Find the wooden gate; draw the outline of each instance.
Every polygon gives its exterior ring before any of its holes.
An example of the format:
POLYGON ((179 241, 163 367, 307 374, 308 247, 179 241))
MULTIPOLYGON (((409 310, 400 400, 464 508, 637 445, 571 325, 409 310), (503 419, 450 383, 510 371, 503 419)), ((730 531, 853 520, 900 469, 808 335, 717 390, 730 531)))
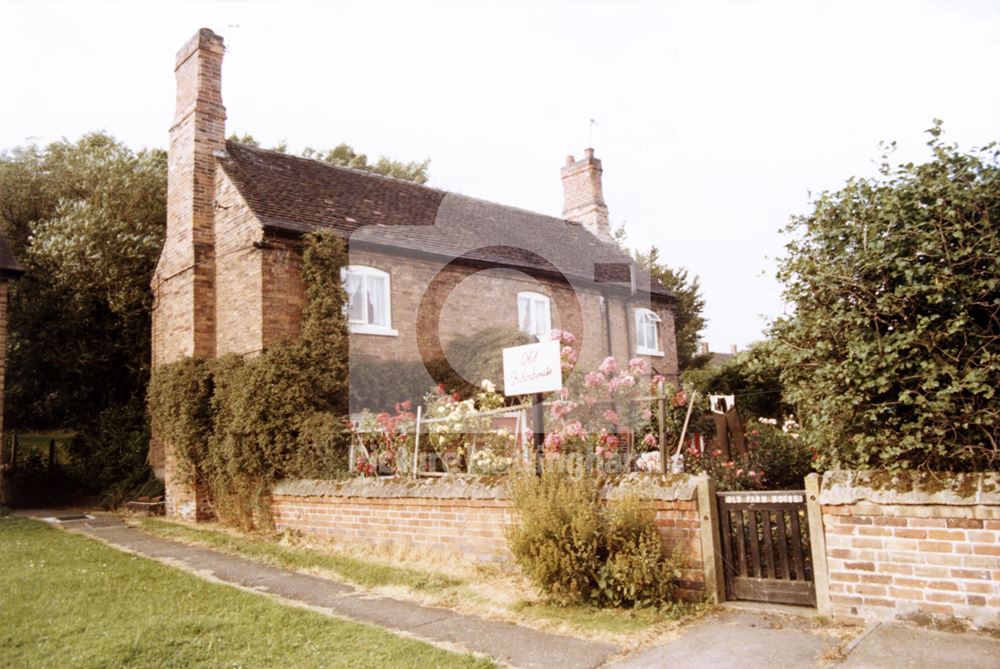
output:
POLYGON ((727 598, 731 600, 746 600, 814 606, 816 602, 812 568, 805 491, 718 492, 719 522, 727 598))

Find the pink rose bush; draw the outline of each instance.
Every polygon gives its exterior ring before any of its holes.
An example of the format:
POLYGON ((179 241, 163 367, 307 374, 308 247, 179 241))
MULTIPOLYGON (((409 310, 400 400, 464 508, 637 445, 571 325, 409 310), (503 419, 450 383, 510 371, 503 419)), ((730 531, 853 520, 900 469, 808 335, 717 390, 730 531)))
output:
MULTIPOLYGON (((609 355, 595 368, 580 376, 571 377, 558 397, 547 402, 545 457, 549 459, 594 455, 600 461, 621 460, 624 456, 644 450, 658 448, 656 437, 651 434, 641 436, 652 427, 648 424, 653 416, 649 402, 642 399, 655 393, 648 364, 643 358, 634 358, 623 364, 609 355)), ((562 343, 563 370, 573 369, 579 360, 575 345, 576 337, 565 331, 555 331, 552 336, 562 343)))

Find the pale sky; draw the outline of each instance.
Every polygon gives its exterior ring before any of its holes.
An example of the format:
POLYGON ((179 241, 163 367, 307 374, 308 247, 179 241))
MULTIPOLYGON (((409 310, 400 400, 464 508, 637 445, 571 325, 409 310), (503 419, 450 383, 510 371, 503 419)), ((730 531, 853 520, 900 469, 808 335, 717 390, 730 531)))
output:
POLYGON ((532 2, 320 3, 218 2, 22 3, 0 1, 0 148, 106 130, 133 147, 165 146, 174 104, 173 56, 198 27, 210 27, 227 40, 222 86, 230 132, 252 133, 267 147, 286 139, 292 151, 347 142, 374 158, 381 154, 404 160, 431 158, 431 186, 554 215, 562 214, 559 166, 591 144, 603 162, 605 195, 614 223, 625 223, 633 247, 659 246, 668 265, 686 267, 701 279, 709 323, 704 335, 716 351, 758 340, 767 321, 784 311, 774 260, 785 244, 780 231, 792 215, 809 212, 809 193, 839 188, 850 175, 873 175, 879 140, 898 141, 897 162, 927 158, 925 130, 936 116, 945 120, 946 139, 968 148, 1000 139, 1000 2, 532 2))

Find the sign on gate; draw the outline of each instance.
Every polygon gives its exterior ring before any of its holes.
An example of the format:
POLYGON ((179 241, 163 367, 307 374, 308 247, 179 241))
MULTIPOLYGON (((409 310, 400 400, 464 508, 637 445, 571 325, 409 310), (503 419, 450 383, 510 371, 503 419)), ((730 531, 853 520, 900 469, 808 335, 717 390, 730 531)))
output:
POLYGON ((719 519, 727 599, 748 600, 814 606, 816 602, 809 536, 805 491, 748 491, 718 493, 719 519))
POLYGON ((560 343, 557 339, 544 342, 503 349, 504 392, 506 396, 533 394, 560 390, 562 386, 562 375, 560 353, 560 343))

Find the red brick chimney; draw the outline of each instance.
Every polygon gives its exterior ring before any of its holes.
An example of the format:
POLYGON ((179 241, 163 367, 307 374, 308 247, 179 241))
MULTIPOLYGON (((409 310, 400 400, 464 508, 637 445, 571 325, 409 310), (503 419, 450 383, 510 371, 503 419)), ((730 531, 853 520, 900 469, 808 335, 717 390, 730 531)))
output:
POLYGON ((580 223, 598 237, 610 241, 611 236, 608 209, 603 198, 601 160, 594 158, 594 149, 587 148, 583 159, 578 161, 571 155, 567 157, 566 164, 561 169, 561 175, 564 191, 564 204, 563 217, 580 223))
POLYGON ((166 238, 153 282, 156 304, 154 319, 153 364, 166 363, 187 356, 210 358, 215 354, 214 238, 215 151, 225 149, 225 111, 221 95, 221 69, 224 52, 223 38, 203 27, 179 50, 176 60, 176 112, 169 134, 166 238))
MULTIPOLYGON (((214 212, 216 162, 213 152, 225 149, 225 111, 221 96, 221 69, 224 52, 223 38, 203 27, 178 51, 175 68, 177 97, 175 117, 169 131, 166 237, 152 281, 154 304, 152 323, 152 364, 155 368, 186 357, 213 358, 216 350, 214 212)), ((206 492, 202 486, 189 484, 180 471, 173 447, 154 432, 150 445, 149 461, 157 475, 165 480, 167 513, 190 519, 200 519, 208 516, 206 492)))

